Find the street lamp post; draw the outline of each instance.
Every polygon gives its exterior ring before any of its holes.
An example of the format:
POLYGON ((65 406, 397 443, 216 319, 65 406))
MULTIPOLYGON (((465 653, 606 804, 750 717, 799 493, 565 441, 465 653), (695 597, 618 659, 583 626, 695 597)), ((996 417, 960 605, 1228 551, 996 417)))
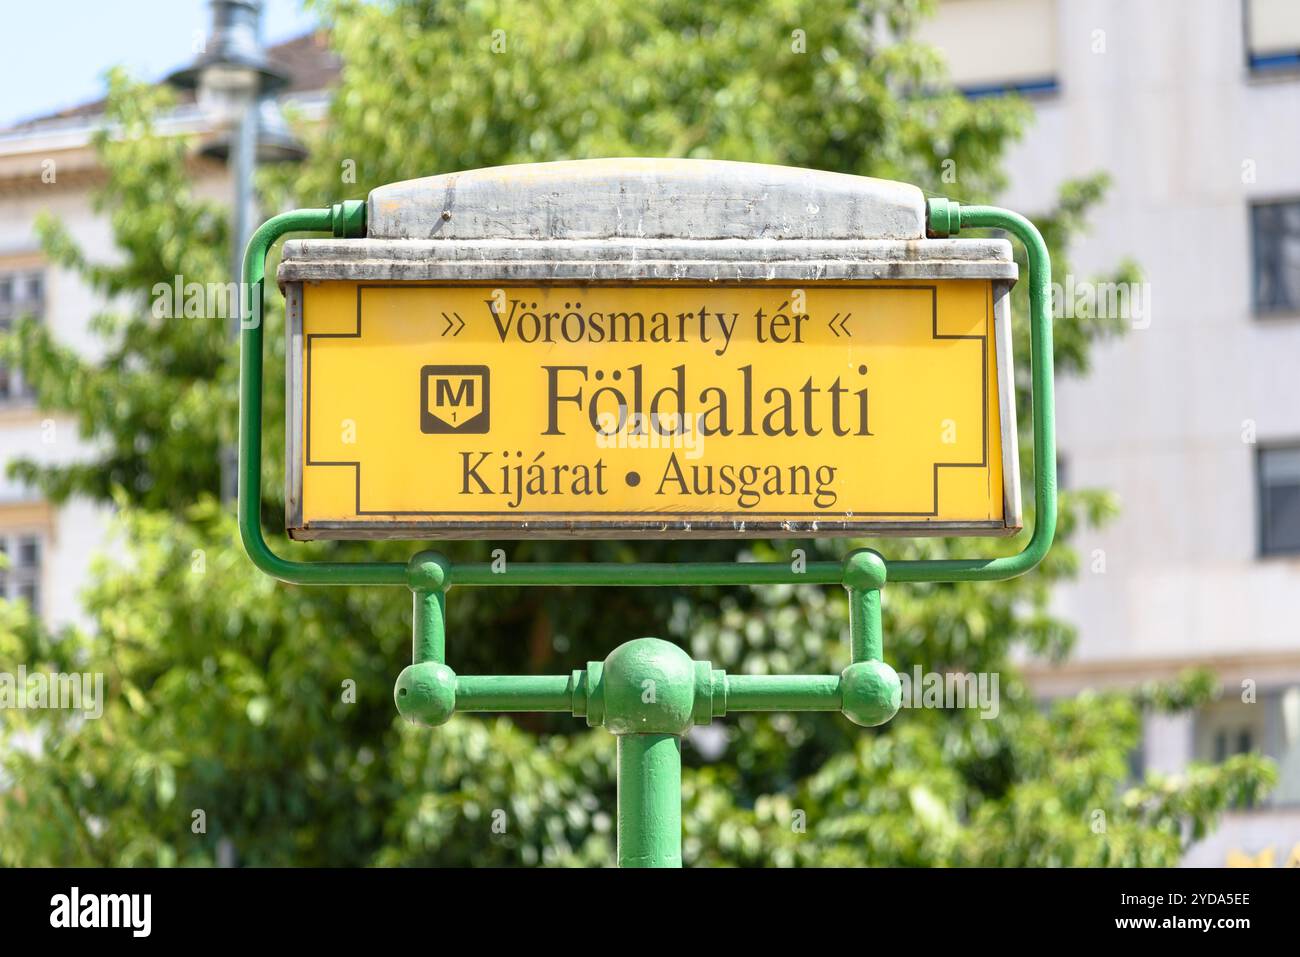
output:
MULTIPOLYGON (((253 180, 257 163, 303 159, 307 152, 286 129, 272 97, 288 85, 288 76, 268 61, 261 39, 261 0, 211 0, 211 32, 196 61, 166 78, 175 87, 194 92, 199 106, 213 123, 214 133, 201 147, 202 154, 227 162, 231 183, 232 212, 230 227, 232 274, 239 275, 245 247, 259 218, 253 180)), ((238 453, 233 443, 221 449, 221 494, 229 502, 237 495, 238 453)), ((232 310, 230 338, 238 341, 244 296, 232 310)))

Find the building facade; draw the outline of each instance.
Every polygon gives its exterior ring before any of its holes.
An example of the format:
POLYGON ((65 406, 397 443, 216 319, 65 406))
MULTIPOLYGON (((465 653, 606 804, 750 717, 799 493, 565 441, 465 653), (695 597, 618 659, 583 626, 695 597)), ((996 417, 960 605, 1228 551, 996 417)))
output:
MULTIPOLYGON (((93 357, 99 342, 89 331, 89 319, 106 307, 78 276, 47 261, 41 251, 35 224, 43 213, 57 218, 91 262, 112 261, 117 256, 108 220, 93 210, 93 192, 103 178, 91 139, 104 122, 102 100, 50 116, 37 118, 0 131, 0 255, 0 330, 8 329, 19 316, 31 316, 50 327, 60 342, 93 357)), ((76 499, 55 508, 35 492, 6 477, 8 463, 20 458, 50 465, 85 458, 90 451, 72 418, 40 410, 18 372, 0 365, 0 551, 8 556, 8 567, 0 570, 0 596, 25 599, 53 627, 83 622, 78 596, 87 580, 91 559, 109 547, 107 509, 76 499)), ((325 89, 337 74, 337 63, 323 34, 300 37, 268 49, 268 55, 290 78, 279 100, 309 122, 322 117, 328 99, 325 89)), ((192 96, 182 94, 174 111, 160 120, 159 132, 192 137, 197 146, 217 140, 224 134, 192 96)), ((227 164, 196 149, 190 163, 196 193, 229 203, 233 191, 227 164)))
POLYGON ((1262 806, 1236 811, 1187 857, 1189 865, 1300 863, 1300 623, 1292 609, 1300 590, 1300 163, 1300 4, 1289 0, 944 0, 925 37, 945 49, 956 82, 975 96, 1017 89, 1032 102, 1035 120, 1009 159, 1006 205, 1029 214, 1050 208, 1062 181, 1105 170, 1112 184, 1071 258, 1074 275, 1060 284, 1057 311, 1083 305, 1085 292, 1125 313, 1126 334, 1096 346, 1089 376, 1058 383, 1058 431, 1065 488, 1101 487, 1117 493, 1122 512, 1109 526, 1080 534, 1081 576, 1058 596, 1059 612, 1079 628, 1075 651, 1064 665, 1029 662, 1030 681, 1044 698, 1095 688, 1129 687, 1200 665, 1222 681, 1222 700, 1194 715, 1148 717, 1138 767, 1177 775, 1195 761, 1217 761, 1241 751, 1264 752, 1279 762, 1279 785, 1262 806), (1143 285, 1120 293, 1088 284, 1126 259, 1138 262, 1143 285))

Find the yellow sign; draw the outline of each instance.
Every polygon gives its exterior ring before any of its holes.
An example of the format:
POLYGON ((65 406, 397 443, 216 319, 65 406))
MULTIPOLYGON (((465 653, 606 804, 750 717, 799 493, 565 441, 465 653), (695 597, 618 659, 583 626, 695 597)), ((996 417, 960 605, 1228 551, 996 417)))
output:
POLYGON ((297 538, 784 536, 835 534, 1007 534, 1020 526, 1006 322, 989 279, 921 282, 829 282, 800 285, 741 284, 510 285, 306 282, 291 302, 290 409, 290 531, 297 538))

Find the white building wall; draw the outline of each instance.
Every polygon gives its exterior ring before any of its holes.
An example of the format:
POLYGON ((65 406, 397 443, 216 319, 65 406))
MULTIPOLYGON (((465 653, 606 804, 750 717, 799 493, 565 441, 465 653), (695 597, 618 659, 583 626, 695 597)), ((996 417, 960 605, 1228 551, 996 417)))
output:
MULTIPOLYGON (((1058 668, 1032 666, 1030 674, 1044 693, 1065 695, 1086 686, 1120 686, 1200 663, 1217 669, 1232 697, 1245 679, 1272 688, 1294 687, 1300 662, 1300 618, 1293 609, 1300 590, 1300 556, 1259 558, 1254 443, 1300 440, 1300 320, 1253 316, 1249 202, 1300 196, 1300 72, 1261 79, 1246 68, 1241 4, 1227 0, 1057 0, 1054 45, 1058 58, 1057 91, 1033 98, 1036 119, 1009 159, 1010 186, 1002 203, 1031 215, 1051 207, 1061 182, 1105 170, 1112 178, 1104 203, 1090 216, 1090 232, 1071 252, 1076 281, 1086 281, 1132 257, 1149 283, 1150 315, 1132 323, 1123 338, 1096 346, 1087 378, 1058 381, 1058 435, 1070 487, 1106 487, 1117 495, 1123 512, 1103 530, 1085 531, 1075 539, 1084 559, 1079 581, 1058 594, 1059 611, 1080 629, 1073 660, 1058 668)), ((1300 806, 1230 814, 1218 836, 1192 850, 1187 863, 1218 865, 1274 846, 1280 863, 1300 841, 1300 806)), ((1194 718, 1154 717, 1147 722, 1143 762, 1148 770, 1177 774, 1194 758, 1194 718)), ((967 42, 997 43, 996 32, 967 42)))
MULTIPOLYGON (((107 305, 76 273, 43 260, 36 226, 42 214, 54 217, 61 223, 91 263, 120 261, 108 218, 93 211, 93 192, 99 179, 87 142, 90 126, 77 125, 26 134, 0 134, 0 272, 16 262, 26 267, 36 255, 44 281, 44 307, 41 319, 60 342, 93 359, 103 353, 103 342, 88 329, 92 318, 107 305), (41 182, 42 163, 53 159, 53 182, 41 182)), ((28 400, 0 401, 0 534, 38 533, 42 540, 39 614, 55 628, 68 624, 88 625, 79 600, 92 560, 105 549, 111 509, 77 499, 34 520, 34 506, 41 501, 38 493, 5 476, 9 462, 22 458, 45 464, 67 463, 88 457, 90 446, 79 436, 75 418, 39 410, 28 400)), ((214 165, 196 182, 197 192, 220 199, 230 192, 221 168, 214 165)))
POLYGON ((1241 20, 1236 3, 1173 1, 1136 4, 1078 1, 1061 3, 1062 90, 1037 108, 1039 119, 1012 156, 1007 205, 1032 211, 1049 205, 1051 182, 1101 169, 1111 173, 1113 185, 1072 259, 1081 280, 1130 256, 1140 263, 1151 293, 1151 324, 1095 349, 1093 369, 1085 380, 1063 380, 1058 389, 1058 431, 1074 487, 1104 486, 1117 492, 1124 512, 1108 529, 1079 537, 1085 553, 1105 549, 1105 573, 1084 572, 1079 585, 1063 594, 1063 608, 1082 625, 1079 659, 1240 654, 1243 650, 1300 652, 1300 625, 1289 611, 1300 584, 1300 559, 1257 557, 1254 445, 1242 438, 1252 427, 1260 441, 1300 438, 1300 321, 1255 318, 1251 312, 1249 200, 1300 195, 1300 76, 1269 82, 1250 79, 1242 64, 1241 20), (1106 30, 1106 53, 1091 53, 1092 30, 1106 30), (1256 182, 1243 182, 1243 163, 1253 162, 1256 182))
POLYGON ((1193 717, 1186 714, 1168 715, 1160 714, 1154 716, 1145 723, 1143 731, 1143 765, 1145 771, 1166 774, 1175 774, 1183 770, 1192 758, 1193 734, 1193 717))

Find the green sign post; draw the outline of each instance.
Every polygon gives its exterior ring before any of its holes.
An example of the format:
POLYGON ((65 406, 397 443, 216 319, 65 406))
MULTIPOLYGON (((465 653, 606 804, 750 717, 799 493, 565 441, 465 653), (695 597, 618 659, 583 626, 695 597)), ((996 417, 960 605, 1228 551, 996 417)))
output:
MULTIPOLYGON (((243 266, 248 299, 241 337, 239 526, 247 552, 259 569, 285 582, 303 585, 382 585, 408 588, 414 601, 412 662, 396 680, 395 703, 403 717, 436 727, 458 712, 567 712, 618 736, 618 863, 622 866, 681 866, 681 741, 689 729, 730 713, 765 711, 837 711, 864 728, 882 725, 901 707, 901 680, 884 660, 880 601, 886 582, 1000 581, 1024 574, 1040 562, 1051 546, 1057 523, 1049 255, 1037 228, 1013 211, 920 197, 912 187, 832 174, 700 161, 592 161, 484 171, 385 187, 367 201, 283 213, 262 224, 249 243, 243 266), (289 233, 325 233, 334 239, 300 241, 280 269, 290 295, 290 326, 301 330, 301 284, 496 281, 502 284, 699 282, 778 282, 783 292, 814 283, 987 281, 989 242, 952 239, 964 229, 1001 229, 1020 240, 1027 252, 1031 340, 1034 518, 1028 541, 1017 554, 998 558, 890 561, 873 550, 855 549, 841 562, 509 563, 504 570, 487 563, 455 563, 436 551, 420 551, 407 563, 303 562, 274 553, 263 535, 261 483, 265 261, 274 243, 289 233), (448 664, 445 606, 449 587, 770 585, 838 584, 849 592, 849 662, 840 674, 771 676, 729 674, 659 638, 637 637, 564 676, 459 676, 448 664), (508 222, 508 235, 441 234, 447 223, 481 214, 481 223, 508 222), (680 228, 645 237, 644 222, 683 206, 680 228), (736 209, 755 209, 764 223, 735 225, 736 209), (709 226, 708 205, 715 197, 722 209, 716 229, 709 226), (564 205, 587 202, 587 213, 564 205)), ((1000 260, 987 301, 1005 310, 1008 265, 1000 260)), ((440 337, 461 332, 454 321, 429 327, 429 353, 436 361, 440 337)), ((818 521, 788 520, 786 537, 825 534, 818 521)), ((828 511, 826 524, 841 535, 854 528, 844 515, 828 511)), ((1014 411, 1002 408, 1003 441, 1014 446, 1014 411)), ((665 535, 690 538, 692 524, 675 516, 665 535)), ((296 419, 291 396, 290 447, 310 420, 296 419)), ((289 471, 313 462, 309 450, 292 451, 289 471)), ((940 512, 940 463, 933 468, 934 515, 940 512)), ((302 489, 290 476, 290 510, 302 507, 302 489)), ((836 339, 852 330, 838 314, 828 327, 836 339)), ((329 467, 355 466, 359 516, 362 490, 361 465, 330 462, 329 467)), ((575 522, 569 535, 611 532, 575 522)), ((1018 475, 1001 474, 1002 483, 1018 492, 1018 475)), ((358 334, 364 318, 360 293, 355 294, 358 334)), ((1000 331, 1002 355, 1010 360, 1009 336, 1000 331)), ((290 335, 291 380, 297 345, 290 335)), ((437 434, 428 441, 466 440, 437 434)))

